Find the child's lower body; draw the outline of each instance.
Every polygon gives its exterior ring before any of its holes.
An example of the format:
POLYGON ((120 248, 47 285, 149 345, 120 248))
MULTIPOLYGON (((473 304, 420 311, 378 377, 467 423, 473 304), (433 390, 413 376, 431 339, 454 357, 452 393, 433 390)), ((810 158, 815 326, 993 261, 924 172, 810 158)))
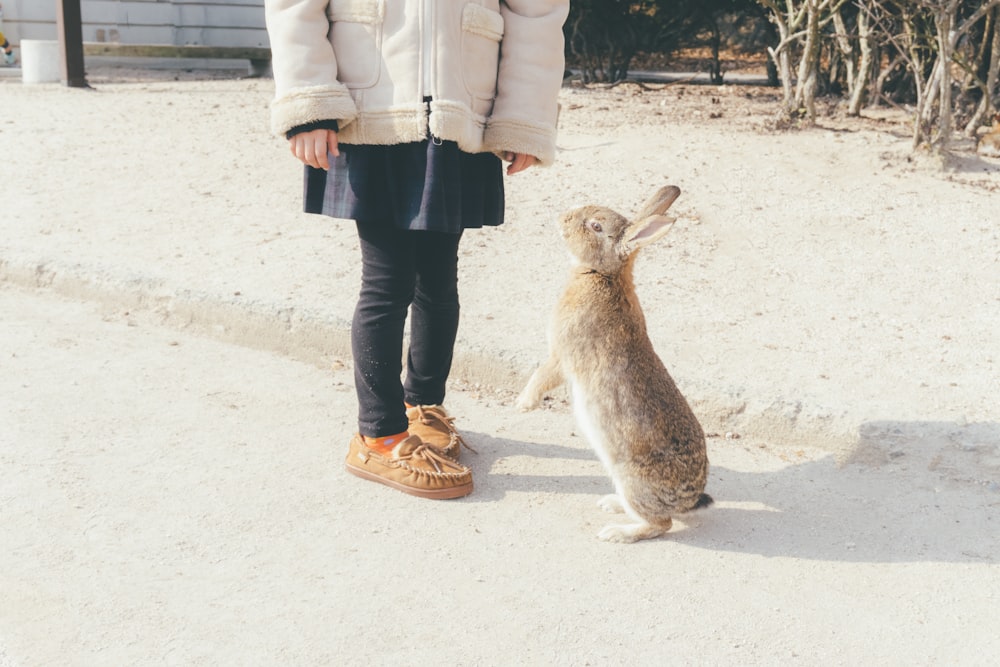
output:
POLYGON ((332 161, 329 172, 307 167, 305 179, 305 211, 357 220, 363 266, 361 291, 352 324, 352 344, 359 409, 358 431, 351 440, 345 466, 350 473, 421 497, 445 499, 465 496, 473 490, 471 470, 457 461, 464 444, 443 405, 459 320, 457 280, 458 245, 465 229, 502 224, 504 203, 502 169, 496 155, 462 153, 453 142, 426 141, 392 146, 341 145, 341 155, 332 161), (410 335, 404 381, 402 376, 405 323, 410 316, 410 335))
POLYGON ((472 491, 471 471, 456 461, 463 442, 442 405, 445 395, 459 319, 457 283, 458 246, 462 233, 399 230, 387 224, 358 223, 362 260, 362 287, 351 328, 355 383, 359 404, 359 432, 352 441, 346 464, 348 471, 421 497, 442 498, 460 497, 472 491), (401 380, 404 331, 408 311, 410 316, 410 338, 406 361, 405 381, 401 380))

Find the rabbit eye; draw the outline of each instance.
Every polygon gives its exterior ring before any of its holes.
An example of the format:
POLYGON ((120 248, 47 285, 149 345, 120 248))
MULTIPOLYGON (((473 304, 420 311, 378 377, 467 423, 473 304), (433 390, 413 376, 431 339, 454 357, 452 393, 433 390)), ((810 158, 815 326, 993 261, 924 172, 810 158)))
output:
POLYGON ((600 223, 596 221, 592 221, 588 224, 590 224, 590 228, 595 232, 599 233, 603 231, 603 229, 600 223))

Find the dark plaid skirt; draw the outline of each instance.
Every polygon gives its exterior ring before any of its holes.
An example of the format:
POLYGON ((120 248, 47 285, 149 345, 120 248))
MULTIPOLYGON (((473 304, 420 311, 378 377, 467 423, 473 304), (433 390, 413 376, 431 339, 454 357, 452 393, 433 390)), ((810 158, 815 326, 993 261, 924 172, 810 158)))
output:
POLYGON ((501 225, 504 214, 504 196, 501 160, 491 153, 472 154, 461 151, 454 141, 426 141, 386 146, 340 144, 340 157, 331 158, 329 172, 306 166, 304 192, 304 207, 306 212, 369 223, 390 224, 400 229, 458 233, 464 229, 501 225))

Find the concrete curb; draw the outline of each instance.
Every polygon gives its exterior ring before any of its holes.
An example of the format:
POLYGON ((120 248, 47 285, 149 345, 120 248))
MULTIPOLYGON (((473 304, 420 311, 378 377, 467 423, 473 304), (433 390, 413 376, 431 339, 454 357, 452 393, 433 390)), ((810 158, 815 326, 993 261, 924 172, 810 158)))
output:
POLYGON ((292 308, 236 297, 222 298, 215 294, 175 286, 160 278, 141 275, 123 275, 107 268, 62 263, 56 260, 8 256, 0 258, 0 280, 31 289, 48 289, 66 297, 94 302, 105 306, 127 310, 131 314, 151 315, 161 324, 202 334, 221 341, 275 352, 297 360, 321 366, 331 358, 350 355, 349 323, 308 309, 292 308))
MULTIPOLYGON (((106 267, 70 264, 46 258, 32 258, 8 253, 0 256, 0 281, 31 289, 46 289, 66 297, 126 311, 132 316, 152 318, 157 324, 202 335, 223 342, 271 352, 326 369, 332 364, 350 365, 350 322, 313 309, 292 307, 256 300, 228 297, 174 285, 161 278, 136 274, 124 275, 106 267)), ((864 422, 845 411, 772 397, 750 400, 738 390, 713 387, 689 379, 687 396, 707 433, 737 440, 741 434, 752 434, 755 439, 790 445, 805 444, 835 452, 842 460, 857 444, 864 422)), ((508 401, 522 388, 533 368, 519 368, 500 351, 470 352, 456 351, 452 377, 459 387, 508 401)))
MULTIPOLYGON (((220 341, 272 352, 321 367, 329 366, 332 360, 350 360, 350 321, 313 309, 286 306, 258 300, 229 297, 170 284, 167 280, 153 276, 121 273, 109 268, 64 263, 57 260, 12 255, 0 256, 0 280, 31 289, 48 289, 60 295, 152 317, 160 324, 201 334, 220 341)), ((509 395, 520 389, 531 370, 512 367, 510 361, 488 354, 467 352, 455 354, 454 376, 478 390, 509 395)))

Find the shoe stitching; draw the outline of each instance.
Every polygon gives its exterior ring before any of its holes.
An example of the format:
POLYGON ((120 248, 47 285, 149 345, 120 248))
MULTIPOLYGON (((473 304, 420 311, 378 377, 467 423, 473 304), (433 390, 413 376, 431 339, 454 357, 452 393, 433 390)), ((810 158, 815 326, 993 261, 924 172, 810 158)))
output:
POLYGON ((456 472, 443 470, 442 465, 453 468, 465 468, 443 454, 439 454, 435 448, 424 443, 414 448, 411 452, 404 456, 391 459, 401 467, 415 473, 432 477, 465 477, 468 473, 468 468, 456 472), (410 460, 425 460, 435 467, 434 472, 418 468, 410 464, 410 460))
POLYGON ((461 449, 463 446, 474 453, 479 454, 476 450, 466 443, 453 424, 455 417, 445 415, 442 409, 432 406, 426 406, 419 405, 414 406, 418 413, 418 420, 423 424, 432 428, 434 421, 442 423, 449 434, 450 442, 446 449, 450 450, 456 441, 461 449))
POLYGON ((359 451, 359 456, 367 463, 368 458, 372 458, 389 467, 401 468, 415 475, 427 477, 431 479, 440 478, 448 479, 466 477, 471 471, 466 467, 441 454, 432 446, 422 443, 402 457, 388 457, 377 452, 370 451, 363 453, 359 451), (434 471, 418 468, 409 462, 413 460, 425 460, 435 467, 434 471), (448 467, 465 469, 455 472, 442 470, 441 463, 448 467))

